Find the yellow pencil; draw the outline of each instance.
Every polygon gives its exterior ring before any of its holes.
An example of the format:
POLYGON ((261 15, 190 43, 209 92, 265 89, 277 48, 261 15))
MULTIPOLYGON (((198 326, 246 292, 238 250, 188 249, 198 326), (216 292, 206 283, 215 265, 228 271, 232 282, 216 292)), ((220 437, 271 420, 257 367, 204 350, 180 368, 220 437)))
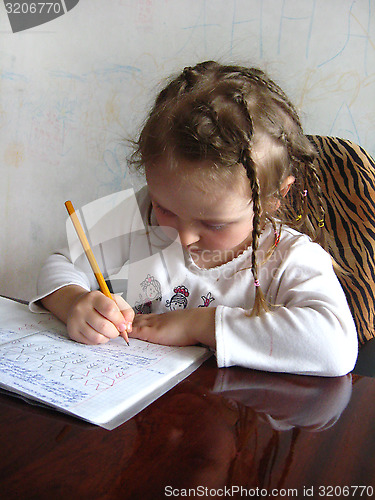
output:
MULTIPOLYGON (((71 219, 89 262, 98 283, 100 289, 102 293, 113 300, 114 300, 111 294, 98 265, 95 257, 92 251, 86 236, 71 202, 66 200, 65 205, 71 219)), ((126 330, 124 333, 125 339, 129 346, 129 341, 128 336, 126 330)))

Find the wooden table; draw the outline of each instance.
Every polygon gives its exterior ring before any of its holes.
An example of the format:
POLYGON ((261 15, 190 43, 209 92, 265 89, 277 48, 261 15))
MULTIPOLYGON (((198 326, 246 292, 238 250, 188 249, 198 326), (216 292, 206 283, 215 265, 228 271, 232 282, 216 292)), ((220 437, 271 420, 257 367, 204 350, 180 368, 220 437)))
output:
POLYGON ((7 395, 0 395, 0 498, 5 500, 80 499, 133 499, 138 500, 173 498, 218 498, 254 498, 267 496, 274 498, 375 498, 375 379, 350 375, 338 378, 324 378, 263 373, 239 368, 217 369, 212 357, 188 378, 132 419, 113 431, 107 431, 48 409, 30 405, 7 395))

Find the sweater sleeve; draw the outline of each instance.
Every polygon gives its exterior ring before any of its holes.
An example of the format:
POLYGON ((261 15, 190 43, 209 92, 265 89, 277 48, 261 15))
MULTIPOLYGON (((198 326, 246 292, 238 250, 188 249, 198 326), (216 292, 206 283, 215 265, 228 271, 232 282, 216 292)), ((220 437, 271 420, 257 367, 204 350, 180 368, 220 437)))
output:
MULTIPOLYGON (((272 304, 270 312, 266 312, 259 316, 250 316, 251 311, 223 306, 217 307, 215 323, 217 350, 216 354, 218 366, 223 367, 236 365, 268 371, 325 376, 341 376, 352 370, 356 360, 358 348, 356 329, 343 291, 333 269, 330 256, 318 245, 310 242, 308 245, 300 244, 293 245, 288 254, 284 255, 280 265, 273 273, 273 277, 265 294, 268 302, 272 304)), ((271 272, 271 264, 262 268, 261 273, 271 272)))
POLYGON ((69 252, 65 249, 50 255, 44 264, 38 277, 37 290, 37 294, 29 303, 29 307, 32 312, 48 312, 40 303, 41 299, 65 286, 72 285, 78 285, 88 291, 94 289, 95 285, 92 275, 87 274, 77 266, 74 266, 67 255, 69 252))
MULTIPOLYGON (((92 249, 101 270, 105 278, 117 273, 129 258, 132 232, 143 231, 145 227, 145 215, 149 201, 147 190, 143 189, 136 194, 131 190, 124 200, 104 216, 91 228, 89 233, 91 242, 96 242, 92 249)), ((48 257, 39 274, 37 286, 37 294, 29 303, 30 310, 34 312, 43 312, 47 311, 39 304, 42 298, 67 285, 78 285, 87 290, 93 290, 98 289, 98 284, 81 245, 77 239, 73 246, 60 250, 48 257), (76 258, 72 259, 72 248, 76 258)))

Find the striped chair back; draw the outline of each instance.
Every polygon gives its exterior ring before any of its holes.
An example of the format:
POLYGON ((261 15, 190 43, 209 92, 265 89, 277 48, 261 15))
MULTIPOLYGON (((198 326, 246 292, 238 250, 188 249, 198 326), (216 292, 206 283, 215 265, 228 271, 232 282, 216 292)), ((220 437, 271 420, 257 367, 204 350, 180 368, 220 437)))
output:
POLYGON ((357 327, 359 343, 363 344, 368 340, 375 337, 375 167, 374 161, 363 148, 349 141, 338 138, 313 135, 307 137, 315 146, 319 155, 316 165, 321 176, 324 207, 326 212, 325 225, 329 235, 329 251, 332 256, 345 272, 338 276, 345 293, 357 327))

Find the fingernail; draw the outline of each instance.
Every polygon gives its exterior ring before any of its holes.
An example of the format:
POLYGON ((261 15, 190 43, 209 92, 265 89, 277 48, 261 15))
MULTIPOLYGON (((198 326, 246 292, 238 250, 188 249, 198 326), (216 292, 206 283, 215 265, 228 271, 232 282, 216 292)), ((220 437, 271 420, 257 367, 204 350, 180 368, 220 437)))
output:
POLYGON ((132 331, 132 324, 130 321, 127 325, 127 331, 130 332, 132 331))
POLYGON ((127 329, 127 325, 125 323, 121 323, 118 327, 118 331, 121 333, 125 332, 127 329))

